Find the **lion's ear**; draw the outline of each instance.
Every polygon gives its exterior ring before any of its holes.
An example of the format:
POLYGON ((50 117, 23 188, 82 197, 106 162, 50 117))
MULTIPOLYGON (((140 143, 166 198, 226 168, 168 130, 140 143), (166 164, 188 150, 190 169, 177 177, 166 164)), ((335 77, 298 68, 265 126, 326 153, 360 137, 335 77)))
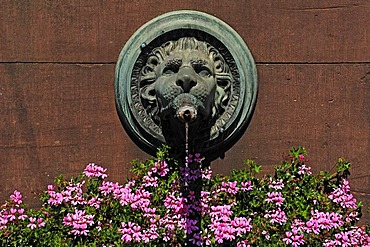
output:
POLYGON ((151 102, 156 100, 155 88, 155 84, 153 83, 145 85, 140 88, 140 94, 141 98, 142 98, 151 102))
POLYGON ((222 101, 224 97, 225 93, 223 89, 217 85, 215 93, 214 104, 212 108, 212 117, 216 117, 220 112, 222 107, 222 101))

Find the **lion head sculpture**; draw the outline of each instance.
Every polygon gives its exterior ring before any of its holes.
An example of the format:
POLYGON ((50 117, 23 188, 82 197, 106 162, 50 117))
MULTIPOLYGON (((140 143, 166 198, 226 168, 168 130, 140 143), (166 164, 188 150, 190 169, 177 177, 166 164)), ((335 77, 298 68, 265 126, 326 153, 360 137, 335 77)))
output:
POLYGON ((180 144, 184 142, 183 137, 184 122, 188 123, 190 127, 190 133, 193 141, 198 141, 204 139, 209 138, 211 128, 216 121, 225 110, 228 104, 232 91, 233 77, 227 64, 219 51, 206 42, 200 41, 193 37, 183 37, 175 41, 169 41, 159 47, 154 48, 149 55, 144 66, 141 71, 139 81, 139 92, 142 103, 147 113, 157 125, 161 127, 164 136, 167 142, 180 144))

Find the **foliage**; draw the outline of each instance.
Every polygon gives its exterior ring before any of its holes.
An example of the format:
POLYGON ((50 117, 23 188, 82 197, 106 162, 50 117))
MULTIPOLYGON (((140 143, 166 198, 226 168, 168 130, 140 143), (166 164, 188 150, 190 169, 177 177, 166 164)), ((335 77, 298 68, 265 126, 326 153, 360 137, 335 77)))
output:
POLYGON ((77 177, 67 180, 62 176, 57 177, 54 185, 49 185, 41 197, 44 206, 39 210, 28 210, 22 201, 21 192, 15 191, 0 209, 0 246, 182 246, 185 242, 197 246, 370 246, 369 226, 355 226, 361 216, 361 205, 350 192, 348 180, 350 164, 342 159, 338 160, 336 173, 321 172, 317 175, 312 175, 311 169, 307 164, 307 153, 303 148, 291 149, 290 159, 275 167, 275 174, 257 178, 256 174, 260 172, 262 167, 251 160, 245 160, 246 169, 232 172, 230 176, 213 176, 210 167, 202 167, 202 159, 199 154, 189 155, 184 162, 176 161, 168 157, 167 148, 161 148, 156 157, 143 162, 134 161, 132 171, 136 176, 123 184, 107 181, 106 169, 94 164, 88 164, 83 173, 77 177))

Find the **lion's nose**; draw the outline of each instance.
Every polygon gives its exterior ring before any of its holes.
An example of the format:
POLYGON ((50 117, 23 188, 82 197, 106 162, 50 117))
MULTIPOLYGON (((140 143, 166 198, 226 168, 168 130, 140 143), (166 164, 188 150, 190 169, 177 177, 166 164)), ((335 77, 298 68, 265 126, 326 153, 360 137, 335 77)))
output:
POLYGON ((184 91, 185 93, 189 93, 190 89, 196 85, 197 83, 193 68, 187 66, 180 68, 180 69, 177 75, 176 81, 176 85, 180 86, 184 91))

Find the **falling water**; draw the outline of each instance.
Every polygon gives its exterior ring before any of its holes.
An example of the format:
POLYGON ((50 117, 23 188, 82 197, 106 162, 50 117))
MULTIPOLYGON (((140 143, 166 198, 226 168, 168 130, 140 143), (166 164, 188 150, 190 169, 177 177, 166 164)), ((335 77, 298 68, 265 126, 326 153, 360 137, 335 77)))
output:
MULTIPOLYGON (((185 122, 185 153, 187 157, 189 155, 189 151, 188 136, 189 126, 188 122, 185 122)), ((187 165, 187 160, 186 163, 187 165)))

